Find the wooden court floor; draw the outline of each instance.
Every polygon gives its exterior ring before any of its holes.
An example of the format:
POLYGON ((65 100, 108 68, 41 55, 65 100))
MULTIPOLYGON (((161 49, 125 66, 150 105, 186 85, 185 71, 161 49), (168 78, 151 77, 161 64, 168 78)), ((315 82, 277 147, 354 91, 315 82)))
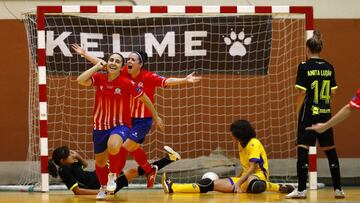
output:
POLYGON ((164 194, 162 190, 158 189, 146 190, 148 189, 127 190, 123 190, 116 194, 116 196, 109 196, 106 200, 100 201, 96 201, 95 196, 84 195, 82 196, 76 196, 68 191, 52 191, 48 193, 32 192, 0 192, 0 203, 12 203, 16 202, 25 203, 45 203, 49 202, 54 203, 71 203, 94 202, 102 203, 111 202, 129 202, 133 203, 137 202, 142 203, 157 203, 161 202, 192 203, 208 202, 213 203, 248 202, 287 202, 291 203, 304 202, 360 202, 360 187, 345 187, 346 197, 345 199, 335 199, 333 189, 331 188, 327 188, 314 191, 309 191, 308 194, 307 199, 299 200, 292 200, 284 199, 284 194, 273 193, 253 194, 228 194, 213 192, 205 194, 164 194))

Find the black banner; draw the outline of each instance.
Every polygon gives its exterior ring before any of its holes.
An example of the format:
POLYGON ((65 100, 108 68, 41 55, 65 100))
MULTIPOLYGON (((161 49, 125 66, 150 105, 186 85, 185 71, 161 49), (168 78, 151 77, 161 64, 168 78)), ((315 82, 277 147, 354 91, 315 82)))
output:
POLYGON ((80 45, 90 53, 98 57, 102 57, 106 60, 109 54, 115 52, 123 53, 126 58, 126 52, 138 50, 146 51, 150 57, 145 67, 153 71, 162 72, 176 72, 189 71, 243 74, 267 74, 271 50, 272 28, 272 16, 237 16, 215 17, 166 17, 131 19, 96 19, 73 16, 65 16, 55 15, 46 17, 46 34, 47 66, 50 72, 78 74, 92 66, 70 48, 73 42, 80 45))

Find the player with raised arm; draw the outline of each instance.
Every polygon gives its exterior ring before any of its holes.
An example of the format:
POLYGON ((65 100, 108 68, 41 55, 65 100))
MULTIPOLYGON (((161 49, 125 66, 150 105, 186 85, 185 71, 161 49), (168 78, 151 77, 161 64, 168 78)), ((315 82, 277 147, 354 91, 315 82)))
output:
POLYGON ((320 52, 322 51, 323 45, 320 32, 315 30, 312 38, 308 39, 306 43, 308 60, 299 64, 297 74, 296 84, 295 87, 299 90, 297 108, 299 114, 298 119, 297 150, 297 166, 298 188, 286 196, 286 198, 306 198, 306 185, 308 170, 308 158, 309 146, 316 146, 316 140, 318 140, 320 146, 324 151, 327 157, 335 191, 335 198, 345 198, 345 193, 341 190, 340 175, 340 168, 337 153, 335 147, 332 128, 320 134, 314 131, 308 131, 306 128, 316 123, 328 121, 331 117, 331 100, 337 86, 335 78, 335 72, 333 66, 328 62, 320 57, 320 52))
MULTIPOLYGON (((193 76, 193 73, 184 78, 165 78, 143 68, 145 63, 147 59, 147 54, 141 51, 131 52, 128 58, 127 64, 128 65, 124 67, 123 71, 127 76, 133 80, 138 88, 142 88, 149 97, 152 102, 154 102, 154 98, 155 92, 156 87, 164 87, 172 85, 177 85, 187 83, 194 83, 199 81, 200 77, 193 76)), ((122 157, 126 157, 128 151, 132 155, 138 153, 140 146, 144 141, 147 134, 150 130, 152 125, 153 120, 149 111, 145 107, 143 102, 133 96, 132 101, 132 127, 130 135, 120 150, 122 157)), ((122 162, 122 168, 125 164, 125 162, 122 162)), ((145 153, 143 156, 146 157, 145 153)))
MULTIPOLYGON (((82 158, 76 151, 71 150, 70 151, 68 147, 64 146, 55 149, 52 154, 52 158, 48 162, 48 168, 49 174, 55 178, 59 176, 61 180, 66 186, 70 190, 76 195, 94 195, 98 194, 101 185, 95 171, 88 171, 84 170, 88 165, 87 161, 82 158)), ((145 174, 144 170, 140 167, 136 168, 132 168, 120 173, 120 174, 116 180, 117 185, 114 193, 118 192, 121 188, 128 186, 128 183, 132 182, 133 179, 137 177, 145 174)), ((171 163, 181 159, 180 155, 168 146, 163 146, 166 153, 165 157, 152 163, 152 165, 156 165, 160 169, 171 163)))
MULTIPOLYGON (((112 193, 116 188, 116 181, 117 175, 122 170, 119 170, 120 161, 119 157, 119 153, 122 143, 129 137, 131 126, 131 121, 130 96, 141 99, 149 109, 158 127, 163 130, 164 126, 162 121, 159 117, 153 105, 141 88, 136 87, 134 82, 125 77, 120 75, 122 67, 124 64, 124 59, 121 54, 113 53, 109 58, 107 63, 101 61, 91 68, 82 73, 77 79, 79 84, 85 86, 92 86, 96 87, 94 113, 94 126, 93 135, 96 169, 97 175, 102 186, 97 197, 100 199, 105 198, 106 195, 105 190, 112 193), (106 165, 108 159, 110 163, 109 172, 106 165), (105 72, 101 72, 104 68, 107 70, 105 72)), ((149 171, 157 171, 156 167, 149 171)), ((144 168, 145 173, 150 172, 144 168)))
MULTIPOLYGON (((144 66, 147 59, 147 54, 141 51, 131 52, 128 58, 127 64, 121 72, 134 82, 138 88, 142 88, 151 101, 154 102, 155 89, 158 87, 163 87, 191 83, 195 83, 200 81, 201 77, 195 77, 193 72, 184 78, 165 78, 145 69, 144 66)), ((132 129, 129 137, 122 146, 119 153, 120 160, 120 171, 125 166, 126 158, 129 152, 139 164, 144 164, 147 159, 146 155, 141 148, 140 145, 144 142, 146 134, 150 131, 153 121, 150 111, 145 106, 143 102, 133 96, 132 101, 132 129)), ((96 63, 101 60, 89 54, 85 51, 77 44, 73 44, 72 47, 74 51, 83 56, 92 63, 96 63)), ((154 184, 154 179, 148 179, 148 188, 154 184)))
POLYGON ((323 133, 324 132, 330 128, 336 125, 344 120, 349 117, 353 109, 360 109, 360 88, 359 88, 356 93, 353 97, 351 101, 349 103, 342 107, 342 109, 334 115, 331 119, 324 123, 318 123, 306 128, 306 130, 314 130, 319 133, 323 133))
POLYGON ((231 124, 230 129, 233 139, 238 145, 241 167, 242 165, 243 170, 239 177, 230 177, 216 180, 212 180, 209 178, 204 178, 197 183, 185 184, 178 184, 174 183, 167 177, 165 173, 163 174, 162 181, 163 189, 165 193, 205 193, 209 191, 215 191, 227 193, 234 193, 238 192, 249 193, 260 193, 266 191, 278 192, 283 193, 288 193, 294 190, 294 187, 290 185, 277 184, 269 182, 269 175, 267 155, 263 146, 260 141, 256 137, 256 132, 247 120, 237 120, 231 124))

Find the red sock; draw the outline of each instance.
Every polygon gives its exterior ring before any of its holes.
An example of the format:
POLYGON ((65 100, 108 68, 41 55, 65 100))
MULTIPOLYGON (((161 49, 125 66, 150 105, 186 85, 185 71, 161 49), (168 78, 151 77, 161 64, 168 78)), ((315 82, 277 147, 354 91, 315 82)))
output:
POLYGON ((138 147, 140 148, 138 148, 134 151, 130 153, 134 158, 140 167, 144 170, 146 174, 148 174, 150 173, 152 169, 150 165, 147 160, 147 157, 145 153, 142 149, 142 148, 138 147))
POLYGON ((111 173, 115 173, 118 174, 119 172, 119 166, 121 161, 120 152, 120 150, 117 154, 113 155, 109 153, 108 155, 109 163, 110 164, 109 169, 111 173))
POLYGON ((100 167, 96 165, 95 167, 96 169, 96 174, 101 185, 104 186, 102 185, 107 185, 108 177, 108 171, 109 173, 107 166, 101 167, 100 167))
POLYGON ((117 167, 118 167, 117 169, 118 173, 122 173, 121 172, 123 169, 126 163, 128 152, 124 147, 121 147, 118 154, 117 158, 119 162, 117 167))

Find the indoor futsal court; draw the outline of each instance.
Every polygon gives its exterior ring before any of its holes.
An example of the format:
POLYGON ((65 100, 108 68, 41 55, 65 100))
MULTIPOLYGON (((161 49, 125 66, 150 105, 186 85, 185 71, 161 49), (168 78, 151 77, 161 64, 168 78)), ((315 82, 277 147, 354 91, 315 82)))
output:
POLYGON ((209 202, 288 202, 300 203, 305 202, 358 202, 360 198, 359 191, 360 187, 344 187, 347 197, 344 199, 334 199, 332 195, 333 190, 330 188, 322 189, 315 191, 309 191, 307 199, 284 199, 284 195, 276 193, 252 194, 227 194, 215 192, 204 194, 164 194, 162 190, 153 189, 151 190, 125 190, 113 197, 109 197, 108 199, 100 201, 96 201, 95 197, 90 195, 79 196, 75 196, 68 191, 52 191, 48 193, 8 192, 2 192, 0 202, 16 202, 20 201, 25 202, 88 202, 141 202, 145 201, 150 203, 155 202, 182 202, 186 203, 209 202))
POLYGON ((241 202, 360 202, 360 146, 358 141, 360 113, 359 61, 358 56, 360 25, 359 2, 355 0, 342 1, 330 0, 281 1, 227 0, 206 2, 195 0, 190 2, 179 0, 168 2, 156 0, 146 1, 137 0, 49 1, 23 0, 14 1, 0 0, 0 41, 3 47, 0 56, 2 62, 0 120, 3 137, 0 143, 0 202, 241 202))

